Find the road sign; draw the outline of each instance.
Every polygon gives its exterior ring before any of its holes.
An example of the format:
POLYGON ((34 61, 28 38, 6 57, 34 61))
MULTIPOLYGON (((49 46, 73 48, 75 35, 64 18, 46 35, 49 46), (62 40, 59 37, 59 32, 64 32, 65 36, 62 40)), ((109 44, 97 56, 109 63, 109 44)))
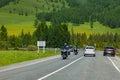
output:
POLYGON ((38 51, 39 54, 39 47, 43 47, 43 53, 45 53, 45 51, 46 41, 37 41, 38 51))
POLYGON ((37 41, 37 46, 40 46, 38 47, 42 46, 46 46, 46 42, 44 41, 37 41))

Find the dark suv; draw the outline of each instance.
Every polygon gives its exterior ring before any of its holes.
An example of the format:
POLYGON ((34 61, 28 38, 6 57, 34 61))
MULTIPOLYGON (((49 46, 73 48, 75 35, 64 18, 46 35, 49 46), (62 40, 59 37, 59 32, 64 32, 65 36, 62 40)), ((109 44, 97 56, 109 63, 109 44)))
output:
POLYGON ((111 46, 108 46, 104 47, 104 49, 103 56, 110 55, 115 56, 115 48, 111 46))

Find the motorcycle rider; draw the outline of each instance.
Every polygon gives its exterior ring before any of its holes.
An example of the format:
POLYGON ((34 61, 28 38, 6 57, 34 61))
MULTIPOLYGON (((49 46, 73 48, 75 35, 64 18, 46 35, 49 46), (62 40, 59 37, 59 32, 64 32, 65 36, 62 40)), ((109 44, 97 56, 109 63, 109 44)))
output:
POLYGON ((67 58, 68 55, 67 50, 68 48, 67 43, 64 43, 64 47, 63 45, 61 52, 61 55, 65 54, 67 58), (64 49, 65 52, 63 52, 64 49))
POLYGON ((78 48, 76 44, 74 47, 74 52, 76 56, 78 52, 78 48))

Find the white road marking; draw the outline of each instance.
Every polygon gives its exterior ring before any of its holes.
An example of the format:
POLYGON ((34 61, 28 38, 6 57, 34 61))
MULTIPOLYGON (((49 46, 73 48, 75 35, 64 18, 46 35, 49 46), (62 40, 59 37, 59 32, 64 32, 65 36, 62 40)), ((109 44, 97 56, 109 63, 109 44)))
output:
POLYGON ((59 57, 61 56, 56 56, 54 57, 46 58, 42 60, 42 59, 39 61, 31 62, 33 63, 23 65, 23 64, 17 66, 5 68, 5 69, 0 70, 0 72, 3 72, 16 69, 24 67, 33 65, 39 63, 43 62, 54 59, 59 57))
POLYGON ((112 60, 110 57, 106 57, 112 62, 113 65, 120 74, 120 70, 112 60))
POLYGON ((42 80, 58 72, 68 67, 79 60, 83 58, 83 56, 79 58, 70 63, 59 69, 49 74, 42 77, 36 80, 42 80))

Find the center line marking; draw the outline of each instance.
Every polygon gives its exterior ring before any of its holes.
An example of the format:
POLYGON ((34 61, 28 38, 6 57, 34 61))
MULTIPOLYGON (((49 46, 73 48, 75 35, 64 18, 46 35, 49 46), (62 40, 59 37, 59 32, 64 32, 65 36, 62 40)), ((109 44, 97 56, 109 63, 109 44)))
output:
POLYGON ((42 80, 58 72, 68 67, 79 60, 83 58, 84 57, 81 57, 72 62, 59 69, 49 74, 38 79, 36 80, 42 80))

